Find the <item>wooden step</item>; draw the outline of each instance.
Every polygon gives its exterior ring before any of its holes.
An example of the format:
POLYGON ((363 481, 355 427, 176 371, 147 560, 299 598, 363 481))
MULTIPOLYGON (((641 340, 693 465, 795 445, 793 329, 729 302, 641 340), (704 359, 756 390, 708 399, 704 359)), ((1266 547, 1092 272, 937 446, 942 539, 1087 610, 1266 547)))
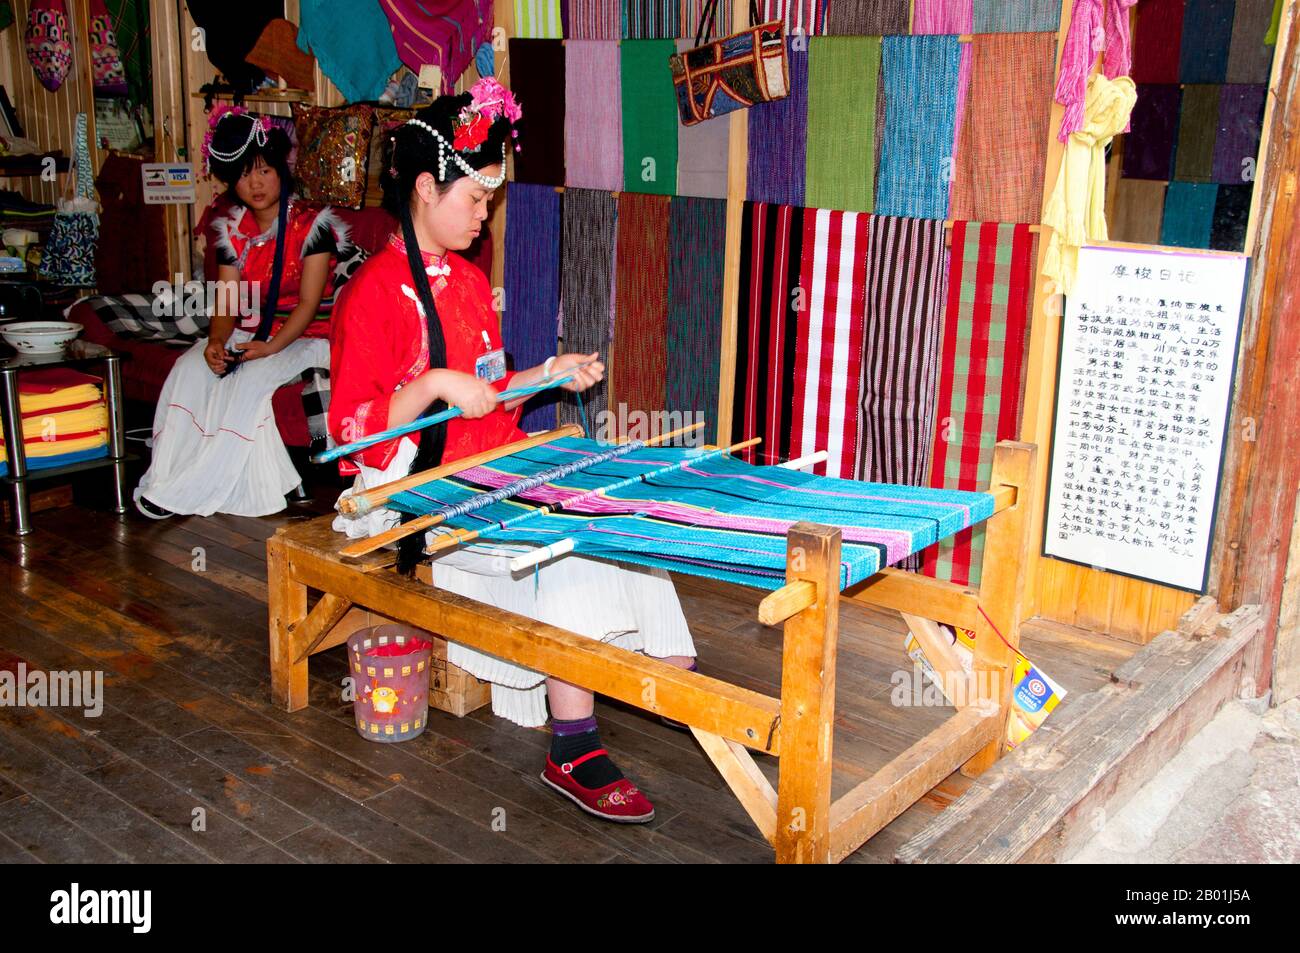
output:
POLYGON ((1254 691, 1244 678, 1248 659, 1262 633, 1265 621, 1259 606, 1245 606, 1225 616, 1202 600, 1180 621, 1179 630, 1164 632, 1114 671, 1111 683, 1086 694, 1068 696, 1041 727, 1014 752, 976 779, 966 793, 895 853, 896 863, 975 863, 1056 862, 1067 858, 1164 765, 1172 755, 1231 699, 1254 691))

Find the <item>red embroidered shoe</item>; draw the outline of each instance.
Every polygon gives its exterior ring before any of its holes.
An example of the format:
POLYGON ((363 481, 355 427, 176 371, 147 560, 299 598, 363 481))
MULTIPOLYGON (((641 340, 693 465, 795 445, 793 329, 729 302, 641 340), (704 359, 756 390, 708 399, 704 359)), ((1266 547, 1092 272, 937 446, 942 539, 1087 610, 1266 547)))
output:
POLYGON ((573 768, 597 756, 608 754, 602 747, 571 761, 557 766, 548 754, 545 771, 541 774, 542 781, 571 800, 580 808, 590 814, 613 822, 630 824, 650 822, 656 813, 652 804, 629 779, 623 778, 601 788, 585 788, 572 777, 573 768))

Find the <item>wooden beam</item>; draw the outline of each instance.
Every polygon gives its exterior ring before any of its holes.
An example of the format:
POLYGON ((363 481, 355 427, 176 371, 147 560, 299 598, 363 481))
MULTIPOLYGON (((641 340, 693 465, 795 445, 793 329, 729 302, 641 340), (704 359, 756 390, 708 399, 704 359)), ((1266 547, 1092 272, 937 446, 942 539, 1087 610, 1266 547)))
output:
POLYGON ((302 622, 290 624, 287 629, 291 643, 290 654, 295 663, 301 662, 313 653, 334 627, 339 622, 352 606, 351 601, 345 597, 325 592, 302 622))
POLYGON ((772 626, 784 623, 789 618, 811 606, 816 598, 817 590, 815 584, 806 580, 800 580, 788 584, 770 593, 759 603, 758 618, 762 624, 772 626))
POLYGON ((1002 726, 997 707, 987 704, 965 708, 891 761, 869 778, 842 796, 831 806, 831 862, 841 861, 916 802, 967 760, 999 736, 1002 726))
POLYGON ((291 629, 306 618, 306 587, 291 577, 285 537, 278 533, 267 541, 269 644, 271 691, 274 704, 292 713, 308 705, 308 673, 306 660, 294 660, 291 629))
POLYGON ((902 613, 903 619, 923 650, 931 666, 941 679, 944 694, 955 709, 964 709, 976 701, 969 678, 954 644, 933 620, 909 613, 902 613))
MULTIPOLYGON (((1016 660, 1026 587, 1026 568, 1036 552, 1031 535, 1037 498, 1035 484, 1037 469, 1037 448, 1030 444, 1002 441, 995 448, 990 486, 1013 486, 1019 489, 1016 505, 997 513, 987 522, 982 577, 979 595, 980 609, 975 628, 974 684, 977 690, 986 687, 992 694, 989 699, 998 705, 1004 725, 1009 716, 1013 671, 1016 660)), ((968 774, 976 774, 991 765, 1000 755, 1005 743, 1005 736, 998 736, 963 768, 968 774)))
POLYGON ((974 590, 938 579, 892 568, 887 568, 844 592, 842 597, 868 605, 904 612, 913 612, 923 607, 925 616, 934 620, 974 631, 978 617, 978 597, 974 590))
POLYGON ((774 842, 776 824, 777 794, 743 746, 697 728, 691 728, 693 734, 766 840, 770 843, 774 842))
POLYGON ((841 538, 840 529, 799 522, 789 530, 787 541, 787 582, 808 581, 816 586, 817 601, 785 623, 781 699, 781 724, 785 757, 780 773, 778 787, 778 818, 775 845, 778 863, 827 863, 830 856, 830 811, 838 620, 838 603, 841 538))
POLYGON ((1294 425, 1300 414, 1300 323, 1293 318, 1300 310, 1300 231, 1294 225, 1300 217, 1300 57, 1300 16, 1291 14, 1289 4, 1275 55, 1275 71, 1269 99, 1274 101, 1266 153, 1261 153, 1256 194, 1261 200, 1256 241, 1242 324, 1238 370, 1225 454, 1223 486, 1212 556, 1209 592, 1216 593, 1224 611, 1255 602, 1263 606, 1268 622, 1257 659, 1252 660, 1258 695, 1270 687, 1275 642, 1295 510, 1295 492, 1300 480, 1300 429, 1294 425))
POLYGON ((388 572, 362 572, 294 548, 292 534, 272 538, 285 541, 288 552, 288 574, 293 586, 307 586, 327 592, 345 592, 355 604, 372 608, 383 615, 627 703, 703 729, 748 746, 775 753, 781 749, 778 700, 612 646, 388 572), (655 687, 653 704, 645 703, 647 678, 655 687))

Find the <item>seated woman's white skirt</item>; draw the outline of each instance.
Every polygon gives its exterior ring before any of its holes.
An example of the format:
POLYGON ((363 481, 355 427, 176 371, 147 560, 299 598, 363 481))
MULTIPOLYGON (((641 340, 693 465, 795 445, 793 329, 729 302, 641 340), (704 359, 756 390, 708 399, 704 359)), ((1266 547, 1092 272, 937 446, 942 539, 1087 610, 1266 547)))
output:
MULTIPOLYGON (((695 648, 672 580, 663 570, 621 566, 598 559, 569 555, 534 568, 511 573, 509 560, 533 547, 522 545, 477 544, 446 553, 431 562, 434 586, 582 635, 655 657, 695 656, 695 648)), ((541 726, 547 719, 545 675, 476 649, 449 642, 447 660, 492 685, 493 713, 525 727, 541 726)), ((362 466, 353 492, 404 477, 414 456, 414 442, 404 440, 390 465, 383 470, 362 466)), ((354 537, 370 536, 394 525, 398 518, 396 512, 382 508, 358 520, 337 516, 333 528, 354 537)))
MULTIPOLYGON (((151 464, 134 493, 155 504, 179 514, 208 516, 218 512, 244 516, 265 516, 285 508, 285 495, 301 482, 275 425, 271 399, 277 388, 300 377, 309 367, 329 367, 329 341, 319 338, 299 338, 276 354, 243 363, 237 371, 223 378, 213 374, 203 358, 206 338, 195 343, 174 365, 162 389, 155 415, 151 464)), ((252 340, 251 332, 235 330, 227 346, 252 340)))

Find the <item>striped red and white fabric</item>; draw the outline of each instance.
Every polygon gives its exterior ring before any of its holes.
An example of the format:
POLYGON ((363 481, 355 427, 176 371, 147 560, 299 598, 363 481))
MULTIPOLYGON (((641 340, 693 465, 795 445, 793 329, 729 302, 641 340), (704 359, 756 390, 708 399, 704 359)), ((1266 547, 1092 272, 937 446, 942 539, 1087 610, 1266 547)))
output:
POLYGON ((867 481, 922 486, 927 484, 934 431, 933 418, 947 268, 943 221, 873 215, 870 221, 867 262, 867 296, 862 384, 860 448, 856 478, 867 481))
POLYGON ((802 301, 795 301, 798 327, 793 388, 793 426, 790 455, 797 458, 825 449, 829 458, 813 470, 818 474, 851 480, 857 464, 858 423, 866 297, 866 274, 869 214, 809 208, 804 212, 800 286, 802 301))
POLYGON ((787 35, 793 35, 800 30, 806 35, 825 35, 827 31, 827 0, 758 0, 758 7, 763 23, 781 19, 784 23, 787 35))
POLYGON ((763 443, 740 454, 746 461, 769 466, 790 459, 793 427, 793 390, 798 322, 793 291, 800 286, 805 209, 793 206, 746 202, 743 207, 739 284, 740 288, 732 424, 732 443, 762 436, 763 443))

